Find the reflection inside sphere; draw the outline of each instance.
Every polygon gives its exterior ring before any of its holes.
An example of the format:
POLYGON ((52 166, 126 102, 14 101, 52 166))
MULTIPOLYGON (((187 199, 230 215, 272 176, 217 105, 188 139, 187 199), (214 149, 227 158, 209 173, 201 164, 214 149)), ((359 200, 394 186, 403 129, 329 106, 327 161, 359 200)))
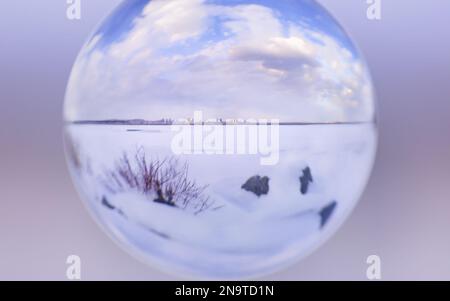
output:
POLYGON ((129 0, 123 2, 100 26, 83 47, 75 63, 67 88, 64 113, 67 156, 71 173, 78 190, 94 217, 118 243, 140 258, 166 271, 189 276, 212 278, 239 278, 265 274, 290 264, 309 253, 334 233, 355 205, 368 179, 376 149, 375 105, 371 80, 362 57, 346 34, 331 16, 312 0, 129 0))

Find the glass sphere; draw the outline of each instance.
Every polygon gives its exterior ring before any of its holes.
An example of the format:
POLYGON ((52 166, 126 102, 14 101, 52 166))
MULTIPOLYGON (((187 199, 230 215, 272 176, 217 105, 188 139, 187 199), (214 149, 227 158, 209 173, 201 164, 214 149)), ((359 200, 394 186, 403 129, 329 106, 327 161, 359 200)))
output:
POLYGON ((257 277, 290 265, 310 253, 334 233, 347 217, 357 202, 369 177, 376 149, 375 102, 371 80, 363 58, 341 27, 320 5, 310 0, 126 0, 98 28, 83 47, 74 65, 67 88, 64 111, 66 152, 72 178, 85 203, 101 226, 124 248, 144 261, 167 272, 185 277, 227 279, 257 277))

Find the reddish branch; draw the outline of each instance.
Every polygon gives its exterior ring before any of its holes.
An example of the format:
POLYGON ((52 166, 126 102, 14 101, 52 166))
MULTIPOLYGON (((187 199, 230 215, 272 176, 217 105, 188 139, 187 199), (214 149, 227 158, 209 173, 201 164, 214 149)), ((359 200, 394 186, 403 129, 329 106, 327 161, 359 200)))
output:
POLYGON ((146 158, 145 153, 141 150, 136 153, 132 163, 125 152, 112 171, 106 173, 105 185, 111 193, 115 193, 131 189, 139 191, 146 195, 157 196, 153 201, 162 204, 192 211, 196 214, 211 209, 214 203, 203 193, 207 186, 198 186, 195 181, 189 179, 188 174, 188 167, 187 163, 180 165, 177 159, 172 158, 161 160, 152 160, 149 162, 146 158))

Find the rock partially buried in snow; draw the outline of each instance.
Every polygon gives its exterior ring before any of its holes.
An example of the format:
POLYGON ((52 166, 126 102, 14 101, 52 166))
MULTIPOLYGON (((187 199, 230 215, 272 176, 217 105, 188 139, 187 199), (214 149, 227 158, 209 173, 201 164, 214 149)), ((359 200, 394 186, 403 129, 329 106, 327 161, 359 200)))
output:
POLYGON ((105 196, 102 199, 102 205, 111 210, 115 210, 116 209, 115 206, 110 203, 109 202, 105 196))
POLYGON ((156 203, 166 205, 172 207, 177 207, 175 203, 170 200, 170 199, 168 200, 164 197, 161 191, 158 191, 157 193, 158 197, 153 200, 156 203))
POLYGON ((322 211, 319 212, 321 219, 321 228, 323 228, 327 223, 329 219, 333 213, 336 208, 338 202, 334 201, 332 202, 320 210, 322 211))
POLYGON ((241 188, 247 191, 252 192, 258 196, 259 197, 262 195, 267 195, 269 191, 269 178, 266 176, 262 177, 258 175, 252 177, 246 181, 246 183, 241 186, 241 188))
POLYGON ((303 174, 299 179, 300 179, 300 183, 301 185, 300 190, 302 194, 306 194, 308 192, 309 184, 313 182, 313 178, 312 176, 310 167, 306 167, 303 171, 302 170, 303 174))

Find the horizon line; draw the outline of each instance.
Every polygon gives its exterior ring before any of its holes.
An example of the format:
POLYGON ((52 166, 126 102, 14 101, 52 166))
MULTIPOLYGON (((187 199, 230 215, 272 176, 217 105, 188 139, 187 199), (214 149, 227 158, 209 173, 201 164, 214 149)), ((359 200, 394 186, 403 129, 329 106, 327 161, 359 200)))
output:
POLYGON ((295 122, 291 121, 283 122, 273 122, 267 118, 267 122, 249 122, 243 121, 239 122, 230 122, 226 120, 222 121, 210 122, 206 121, 198 122, 179 122, 169 119, 163 119, 159 120, 131 119, 103 119, 101 120, 86 120, 64 121, 65 124, 86 125, 132 125, 136 126, 155 125, 163 126, 172 125, 269 125, 273 124, 284 125, 337 125, 360 124, 376 124, 376 120, 370 121, 348 121, 342 122, 338 121, 326 122, 295 122))

